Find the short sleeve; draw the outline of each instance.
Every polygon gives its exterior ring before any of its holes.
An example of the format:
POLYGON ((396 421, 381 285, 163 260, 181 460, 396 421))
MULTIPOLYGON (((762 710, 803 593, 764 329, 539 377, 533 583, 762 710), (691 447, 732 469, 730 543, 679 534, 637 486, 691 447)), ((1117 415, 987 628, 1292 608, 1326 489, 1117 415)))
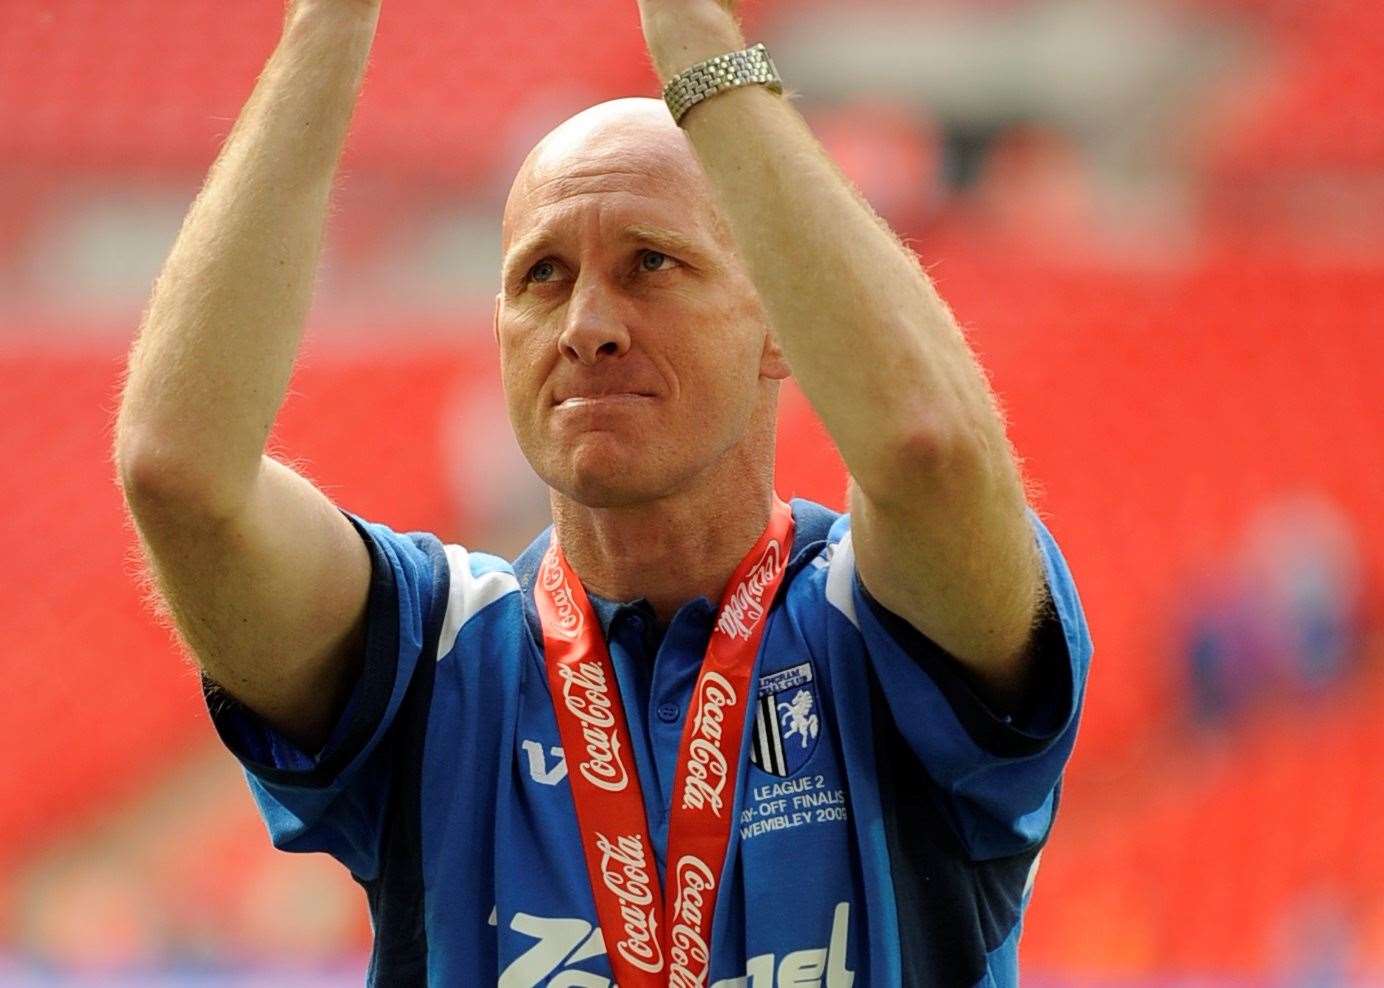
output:
POLYGON ((366 648, 362 672, 323 749, 314 753, 302 750, 212 683, 204 679, 204 694, 217 734, 242 765, 275 847, 295 852, 324 851, 336 857, 357 877, 370 881, 378 870, 380 836, 389 794, 391 757, 410 687, 429 649, 435 651, 447 595, 448 572, 445 553, 435 537, 422 533, 399 534, 344 511, 370 552, 372 573, 367 607, 366 648))
POLYGON ((871 597, 858 576, 848 531, 844 533, 829 566, 827 594, 860 631, 881 700, 897 733, 944 797, 959 835, 973 857, 979 860, 1016 854, 1044 841, 1054 816, 1060 779, 1074 744, 1092 650, 1091 638, 1072 577, 1054 538, 1032 510, 1027 513, 1044 563, 1050 603, 1033 637, 1032 660, 1037 666, 1034 692, 1023 710, 1005 714, 994 710, 974 691, 956 661, 943 649, 871 597))

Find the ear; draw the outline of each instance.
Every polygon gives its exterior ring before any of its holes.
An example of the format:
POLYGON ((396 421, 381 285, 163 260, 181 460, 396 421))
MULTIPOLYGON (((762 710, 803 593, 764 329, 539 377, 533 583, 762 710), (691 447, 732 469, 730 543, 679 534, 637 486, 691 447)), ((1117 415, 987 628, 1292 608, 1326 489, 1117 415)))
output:
POLYGON ((774 380, 785 380, 791 376, 792 372, 772 329, 768 329, 765 334, 763 349, 761 355, 760 376, 774 380))
POLYGON ((496 293, 492 319, 492 334, 497 346, 499 346, 499 322, 502 297, 500 293, 496 293))

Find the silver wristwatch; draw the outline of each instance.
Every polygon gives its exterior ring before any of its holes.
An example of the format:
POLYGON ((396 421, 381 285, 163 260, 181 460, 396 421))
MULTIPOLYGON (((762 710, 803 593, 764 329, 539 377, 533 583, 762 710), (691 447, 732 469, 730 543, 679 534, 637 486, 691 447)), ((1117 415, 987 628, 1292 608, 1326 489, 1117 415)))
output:
POLYGON ((744 50, 722 54, 688 68, 671 79, 663 88, 663 96, 675 121, 679 122, 693 106, 723 91, 754 84, 764 85, 776 93, 783 93, 782 81, 765 45, 761 43, 744 50))

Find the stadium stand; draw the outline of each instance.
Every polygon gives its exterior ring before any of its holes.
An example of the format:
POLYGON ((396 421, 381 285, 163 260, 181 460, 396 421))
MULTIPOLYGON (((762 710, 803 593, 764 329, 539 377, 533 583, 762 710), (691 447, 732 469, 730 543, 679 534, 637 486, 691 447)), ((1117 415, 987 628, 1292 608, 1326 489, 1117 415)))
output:
MULTIPOLYGON (((1207 116, 1191 123, 1195 236, 1148 265, 1106 255, 1096 240, 1060 258, 978 223, 976 203, 900 194, 901 220, 973 339, 1003 400, 1037 495, 1077 574, 1099 649, 1085 723, 1024 943, 1030 968, 1093 978, 1213 975, 1265 984, 1324 912, 1351 927, 1351 970, 1384 972, 1384 856, 1373 837, 1384 794, 1372 757, 1384 740, 1384 473, 1377 454, 1383 429, 1384 228, 1359 207, 1303 222, 1286 189, 1368 206, 1384 169, 1384 9, 1374 0, 1166 0, 1185 15, 1229 18, 1254 33, 1272 57, 1206 100, 1207 116), (1196 723, 1180 615, 1205 576, 1225 566, 1262 507, 1305 492, 1332 504, 1349 526, 1360 561, 1362 641, 1339 681, 1308 697, 1269 684, 1223 723, 1196 723)), ((193 676, 149 614, 107 456, 124 347, 134 326, 14 315, 5 301, 0 317, 0 501, 12 577, 0 607, 0 678, 0 925, 14 948, 54 960, 273 959, 296 948, 273 937, 257 888, 281 869, 232 773, 205 768, 213 748, 193 676), (113 815, 147 832, 126 862, 64 886, 52 862, 107 856, 113 815), (80 899, 110 934, 48 922, 80 899), (186 772, 222 787, 211 793, 172 785, 186 772), (128 909, 123 884, 143 887, 140 910, 128 909)), ((32 241, 79 177, 181 183, 206 169, 275 38, 280 3, 5 0, 0 25, 0 302, 22 281, 32 241)), ((390 3, 348 156, 348 173, 389 180, 371 213, 346 216, 347 257, 365 266, 390 251, 394 215, 465 186, 487 195, 531 137, 572 108, 653 86, 627 0, 496 4, 390 3), (534 87, 531 65, 542 64, 561 85, 534 87)), ((317 324, 274 442, 344 505, 364 515, 485 547, 489 522, 463 505, 450 467, 456 433, 492 428, 457 398, 495 373, 484 313, 466 312, 439 326, 383 318, 369 325, 317 324)), ((883 187, 890 145, 913 182, 936 181, 942 138, 910 108, 871 107, 867 128, 842 109, 823 131, 883 187)), ((785 398, 780 490, 840 505, 844 473, 800 394, 785 398)), ((361 910, 314 933, 313 957, 363 950, 370 935, 361 910)), ((310 888, 359 896, 342 875, 310 888)), ((806 3, 755 7, 766 23, 806 3)), ((1043 154, 1061 139, 1044 131, 1033 142, 1043 154)))
MULTIPOLYGON (((201 170, 227 133, 277 35, 282 6, 272 3, 229 6, 209 0, 131 0, 118 4, 82 0, 56 5, 40 0, 9 0, 0 57, 0 153, 76 168, 138 167, 201 170)), ((463 4, 425 0, 391 8, 383 19, 370 80, 352 136, 350 165, 387 167, 464 181, 484 174, 498 153, 544 129, 544 122, 608 96, 654 86, 637 27, 621 0, 595 0, 582 4, 463 4), (560 85, 535 86, 534 63, 560 85), (595 22, 604 25, 601 31, 582 30, 595 22)))

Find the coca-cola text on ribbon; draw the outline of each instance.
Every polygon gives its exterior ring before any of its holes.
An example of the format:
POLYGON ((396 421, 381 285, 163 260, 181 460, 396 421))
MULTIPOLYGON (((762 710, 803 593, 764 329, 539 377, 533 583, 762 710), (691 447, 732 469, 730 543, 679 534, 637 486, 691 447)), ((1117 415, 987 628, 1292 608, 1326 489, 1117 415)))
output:
POLYGON ((726 634, 748 641, 752 635, 756 626, 763 617, 767 603, 764 599, 765 590, 774 583, 782 566, 782 550, 778 540, 770 540, 761 557, 751 568, 736 588, 728 594, 717 620, 717 628, 726 634))
POLYGON ((709 929, 711 917, 706 913, 707 897, 705 893, 716 887, 715 878, 706 862, 694 855, 689 854, 679 857, 674 869, 674 894, 670 924, 670 961, 669 984, 682 986, 705 985, 708 974, 710 949, 704 931, 709 929))
POLYGON ((577 604, 573 590, 554 550, 550 549, 543 558, 539 578, 544 590, 548 592, 556 609, 557 624, 551 630, 575 641, 582 632, 585 621, 582 610, 577 604))
POLYGON ((623 936, 615 943, 615 948, 626 961, 649 974, 662 971, 664 962, 658 934, 656 914, 657 907, 656 892, 642 835, 625 833, 612 840, 602 833, 595 832, 595 845, 601 856, 600 869, 603 883, 619 900, 623 936))
POLYGON ((722 674, 706 670, 698 684, 699 691, 693 702, 691 732, 681 805, 685 809, 709 808, 715 816, 720 817, 729 766, 728 757, 724 749, 725 737, 725 708, 737 704, 737 696, 733 685, 722 674))
POLYGON ((616 721, 613 711, 609 684, 600 662, 585 661, 574 664, 562 664, 556 671, 561 680, 564 704, 580 723, 585 755, 577 765, 581 774, 592 785, 609 792, 623 791, 628 784, 629 774, 623 760, 616 721))

